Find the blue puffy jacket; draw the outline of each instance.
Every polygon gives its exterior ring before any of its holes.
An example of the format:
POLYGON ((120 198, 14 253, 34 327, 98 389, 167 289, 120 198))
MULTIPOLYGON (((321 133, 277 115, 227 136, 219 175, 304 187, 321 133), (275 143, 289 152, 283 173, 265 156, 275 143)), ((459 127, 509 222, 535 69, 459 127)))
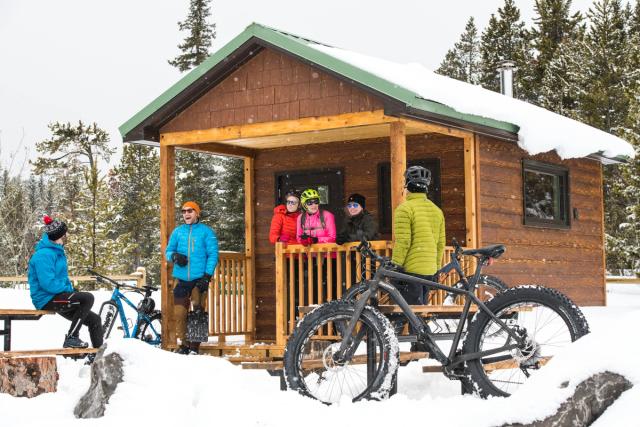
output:
POLYGON ((64 250, 63 245, 51 242, 45 232, 36 246, 36 250, 29 262, 28 275, 28 279, 30 287, 30 293, 33 304, 37 309, 41 309, 58 294, 64 292, 75 292, 68 276, 68 270, 67 259, 64 250))
POLYGON ((177 227, 171 235, 166 250, 166 260, 171 261, 172 254, 178 252, 188 257, 188 262, 186 266, 182 267, 176 264, 173 267, 173 277, 185 281, 191 281, 203 277, 205 273, 212 276, 218 261, 218 241, 215 233, 209 226, 199 223, 189 225, 184 224, 177 227))

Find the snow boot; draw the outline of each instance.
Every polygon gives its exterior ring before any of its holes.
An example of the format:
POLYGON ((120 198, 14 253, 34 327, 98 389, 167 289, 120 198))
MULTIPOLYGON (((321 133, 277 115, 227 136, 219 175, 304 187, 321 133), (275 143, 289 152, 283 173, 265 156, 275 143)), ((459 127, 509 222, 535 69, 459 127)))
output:
POLYGON ((72 335, 71 336, 67 335, 65 338, 63 345, 63 348, 87 348, 89 344, 81 340, 77 337, 72 335))

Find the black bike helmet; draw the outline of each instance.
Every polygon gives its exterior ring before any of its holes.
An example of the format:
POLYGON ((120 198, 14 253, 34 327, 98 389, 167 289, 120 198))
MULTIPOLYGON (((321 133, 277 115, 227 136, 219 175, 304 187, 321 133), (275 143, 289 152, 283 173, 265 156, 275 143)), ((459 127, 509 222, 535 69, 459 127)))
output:
POLYGON ((147 314, 151 313, 155 308, 155 301, 150 297, 144 297, 139 303, 137 307, 138 311, 140 311, 147 314))
POLYGON ((427 168, 420 166, 412 166, 407 168, 404 175, 405 179, 405 186, 409 191, 414 192, 426 192, 427 188, 430 184, 431 180, 431 172, 427 168))

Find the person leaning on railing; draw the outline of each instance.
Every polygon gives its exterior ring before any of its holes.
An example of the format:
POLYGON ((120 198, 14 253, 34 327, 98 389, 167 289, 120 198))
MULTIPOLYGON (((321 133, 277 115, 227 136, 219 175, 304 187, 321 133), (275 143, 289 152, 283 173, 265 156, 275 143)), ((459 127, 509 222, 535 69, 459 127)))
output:
POLYGON ((196 202, 190 201, 183 204, 181 211, 184 223, 176 228, 171 235, 166 250, 166 259, 174 263, 172 276, 177 279, 177 284, 173 290, 174 300, 174 313, 176 320, 176 334, 181 343, 177 352, 183 354, 198 353, 200 342, 186 342, 186 320, 189 307, 192 303, 195 310, 205 309, 208 286, 219 259, 218 242, 215 232, 208 226, 199 222, 200 208, 196 202))
MULTIPOLYGON (((345 209, 347 216, 338 233, 337 232, 336 243, 340 245, 350 242, 355 242, 360 241, 363 236, 369 241, 379 239, 378 227, 378 223, 372 214, 366 210, 366 199, 362 194, 354 193, 347 200, 345 209)), ((350 255, 353 266, 350 273, 351 277, 351 285, 360 281, 361 277, 357 277, 356 261, 358 257, 355 251, 351 251, 350 255)), ((365 264, 361 258, 361 271, 364 276, 365 264)), ((346 269, 346 262, 343 267, 346 269)))
MULTIPOLYGON (((297 225, 297 242, 305 246, 309 246, 316 243, 335 243, 336 239, 336 231, 334 215, 330 212, 320 208, 320 196, 317 190, 313 189, 307 189, 301 195, 301 200, 304 211, 298 218, 297 225)), ((328 274, 332 275, 333 295, 335 298, 336 293, 335 267, 328 271, 324 267, 323 282, 323 288, 326 288, 326 279, 328 274)), ((315 271, 317 271, 318 266, 326 264, 326 257, 321 257, 313 256, 311 265, 305 265, 305 268, 311 268, 315 271)), ((304 302, 313 303, 309 300, 317 295, 317 282, 314 287, 313 295, 310 299, 303 298, 304 302)), ((335 252, 329 256, 336 258, 335 252)), ((323 298, 325 301, 327 293, 325 291, 323 298)), ((305 286, 306 293, 308 286, 305 286)))
POLYGON ((274 208, 274 214, 271 221, 269 237, 271 243, 274 244, 278 242, 289 243, 287 242, 296 243, 297 220, 300 215, 300 194, 291 188, 285 194, 285 203, 279 205, 274 208))

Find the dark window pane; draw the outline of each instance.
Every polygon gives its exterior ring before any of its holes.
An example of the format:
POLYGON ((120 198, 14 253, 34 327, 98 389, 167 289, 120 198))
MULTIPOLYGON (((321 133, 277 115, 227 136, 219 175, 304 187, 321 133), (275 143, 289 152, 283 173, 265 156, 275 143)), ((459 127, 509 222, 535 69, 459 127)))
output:
POLYGON ((524 207, 525 224, 538 225, 565 226, 569 225, 568 216, 568 169, 558 166, 531 161, 523 161, 523 185, 524 207))

